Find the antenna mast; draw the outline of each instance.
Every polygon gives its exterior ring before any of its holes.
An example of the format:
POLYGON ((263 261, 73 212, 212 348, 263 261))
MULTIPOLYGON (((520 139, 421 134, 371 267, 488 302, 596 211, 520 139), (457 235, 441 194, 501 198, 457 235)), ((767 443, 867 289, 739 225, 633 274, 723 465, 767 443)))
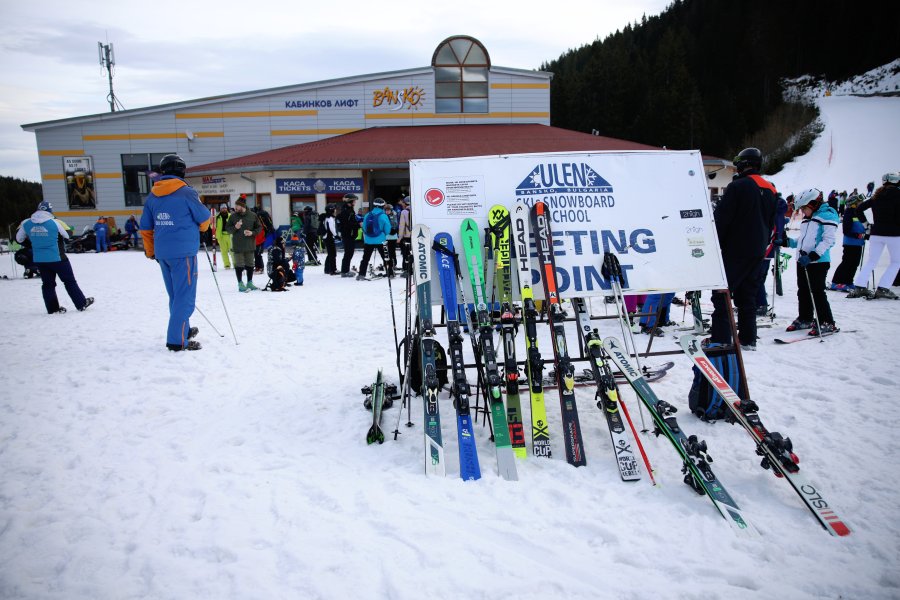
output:
POLYGON ((114 49, 112 43, 104 44, 98 41, 98 48, 99 62, 102 67, 106 68, 108 74, 109 88, 109 92, 107 99, 110 105, 110 111, 115 112, 118 101, 114 95, 113 86, 113 78, 112 69, 115 64, 114 49))

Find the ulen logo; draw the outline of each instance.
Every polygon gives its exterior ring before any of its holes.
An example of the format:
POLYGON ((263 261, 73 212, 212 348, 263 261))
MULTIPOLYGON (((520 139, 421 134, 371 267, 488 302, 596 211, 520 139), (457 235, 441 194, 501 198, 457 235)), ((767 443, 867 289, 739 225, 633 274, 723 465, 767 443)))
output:
POLYGON ((516 188, 516 196, 523 196, 557 194, 611 194, 613 190, 611 184, 585 163, 548 163, 536 165, 531 172, 516 188))
POLYGON ((438 206, 442 204, 445 199, 445 195, 443 191, 437 188, 430 188, 425 193, 425 200, 428 205, 433 206, 438 206))

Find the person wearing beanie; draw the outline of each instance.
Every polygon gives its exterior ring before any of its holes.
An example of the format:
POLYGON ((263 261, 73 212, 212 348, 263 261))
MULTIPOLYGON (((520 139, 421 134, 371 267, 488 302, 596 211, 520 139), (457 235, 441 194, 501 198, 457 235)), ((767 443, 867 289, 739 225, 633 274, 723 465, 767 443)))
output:
POLYGON ((386 275, 391 278, 393 274, 392 266, 386 255, 385 242, 387 237, 391 230, 391 223, 384 211, 385 201, 381 198, 375 198, 372 203, 373 208, 365 215, 363 223, 364 250, 358 273, 357 280, 365 280, 369 261, 373 252, 378 251, 387 270, 386 275))
POLYGON ((223 204, 220 208, 220 212, 216 215, 215 224, 216 239, 223 257, 224 267, 227 270, 231 268, 231 257, 232 237, 231 233, 227 228, 227 223, 230 216, 228 206, 223 204))
POLYGON ((63 283, 67 293, 77 309, 82 312, 95 301, 92 297, 85 297, 76 280, 70 263, 64 251, 64 240, 69 239, 69 234, 65 226, 54 217, 52 204, 47 201, 42 201, 30 218, 23 221, 18 228, 15 240, 21 244, 28 240, 33 254, 32 262, 38 266, 42 282, 42 294, 47 314, 65 313, 66 309, 60 306, 56 292, 56 281, 57 275, 63 283))
POLYGON ((235 272, 239 285, 239 292, 247 292, 259 289, 254 285, 252 280, 255 267, 256 237, 262 228, 261 224, 256 214, 248 209, 246 199, 242 197, 235 202, 235 212, 229 217, 225 229, 232 234, 232 248, 235 272), (242 279, 242 274, 245 270, 247 274, 247 285, 245 286, 242 279))
POLYGON ((166 335, 166 346, 170 351, 198 350, 202 347, 194 338, 198 332, 198 328, 190 326, 190 318, 194 311, 199 272, 197 257, 200 245, 200 235, 209 229, 212 220, 209 209, 200 202, 198 192, 184 181, 186 164, 182 158, 174 153, 162 157, 158 171, 162 175, 154 184, 146 199, 140 223, 145 255, 159 263, 169 301, 169 317, 166 335))

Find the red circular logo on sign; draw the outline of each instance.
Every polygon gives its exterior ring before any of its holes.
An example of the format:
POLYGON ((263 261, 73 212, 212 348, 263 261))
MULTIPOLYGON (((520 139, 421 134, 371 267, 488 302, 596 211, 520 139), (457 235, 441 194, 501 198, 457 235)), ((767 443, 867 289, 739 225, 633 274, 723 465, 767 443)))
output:
POLYGON ((435 188, 431 188, 425 192, 425 200, 429 205, 434 206, 439 206, 444 202, 445 196, 443 191, 439 189, 435 188))

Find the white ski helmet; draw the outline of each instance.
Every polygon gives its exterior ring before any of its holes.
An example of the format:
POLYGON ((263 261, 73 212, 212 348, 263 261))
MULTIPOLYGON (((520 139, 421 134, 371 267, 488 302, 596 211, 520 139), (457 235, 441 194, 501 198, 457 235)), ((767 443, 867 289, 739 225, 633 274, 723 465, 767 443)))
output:
POLYGON ((900 175, 896 172, 888 172, 883 175, 882 180, 884 184, 891 184, 895 185, 900 184, 900 175))
POLYGON ((811 204, 816 203, 816 209, 823 202, 823 192, 815 188, 811 188, 802 192, 795 200, 795 210, 799 210, 803 207, 811 204))

